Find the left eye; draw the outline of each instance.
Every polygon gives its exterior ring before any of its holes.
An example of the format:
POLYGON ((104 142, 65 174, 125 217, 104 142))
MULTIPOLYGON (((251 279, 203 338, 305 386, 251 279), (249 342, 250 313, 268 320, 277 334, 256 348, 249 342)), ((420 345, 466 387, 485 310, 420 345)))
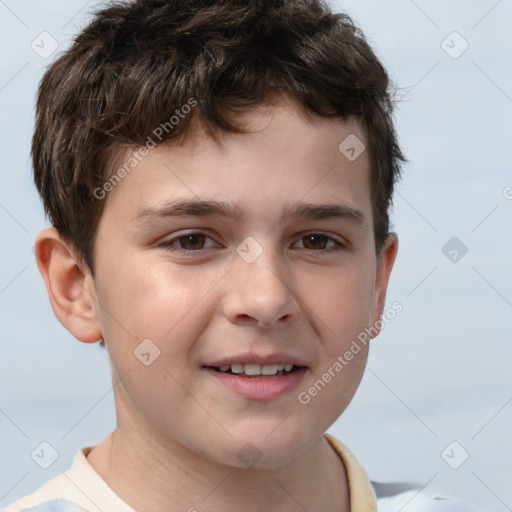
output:
POLYGON ((325 249, 331 250, 332 249, 339 249, 343 248, 343 244, 342 244, 333 238, 323 234, 319 233, 310 233, 301 237, 300 241, 302 241, 306 249, 320 250, 325 249), (328 248, 327 245, 330 242, 331 244, 328 248))

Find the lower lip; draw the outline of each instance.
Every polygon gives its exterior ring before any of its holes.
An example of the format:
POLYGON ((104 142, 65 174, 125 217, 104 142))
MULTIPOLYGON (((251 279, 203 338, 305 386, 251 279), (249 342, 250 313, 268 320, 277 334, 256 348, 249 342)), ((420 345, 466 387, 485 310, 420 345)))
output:
POLYGON ((280 377, 264 377, 260 378, 254 377, 243 377, 235 374, 217 371, 211 368, 204 368, 208 373, 217 379, 227 387, 245 398, 257 400, 270 400, 279 398, 289 392, 298 385, 307 371, 307 367, 301 367, 293 372, 284 375, 280 377))

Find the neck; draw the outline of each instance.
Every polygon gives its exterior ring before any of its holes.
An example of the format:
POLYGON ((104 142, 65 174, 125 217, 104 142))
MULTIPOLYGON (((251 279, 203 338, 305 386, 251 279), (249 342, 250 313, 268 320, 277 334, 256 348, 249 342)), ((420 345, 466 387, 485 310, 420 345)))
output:
POLYGON ((347 477, 342 461, 323 436, 298 456, 285 465, 271 470, 243 469, 222 465, 200 456, 174 440, 158 432, 148 436, 135 429, 119 427, 89 453, 87 459, 98 474, 119 497, 135 510, 151 510, 155 512, 177 512, 202 510, 231 512, 242 510, 253 512, 264 510, 271 512, 317 510, 333 512, 349 512, 350 504, 347 477))

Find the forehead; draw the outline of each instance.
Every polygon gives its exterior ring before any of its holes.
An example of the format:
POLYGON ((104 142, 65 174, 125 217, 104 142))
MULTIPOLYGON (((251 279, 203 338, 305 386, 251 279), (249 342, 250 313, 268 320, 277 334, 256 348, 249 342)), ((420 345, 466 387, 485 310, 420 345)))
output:
POLYGON ((193 122, 185 140, 157 145, 140 158, 140 148, 131 148, 119 159, 118 168, 127 167, 126 162, 135 164, 109 192, 106 210, 121 210, 135 223, 152 210, 178 200, 205 202, 222 199, 224 205, 232 204, 234 208, 246 215, 256 212, 260 215, 277 213, 281 219, 298 200, 306 203, 339 201, 356 215, 370 205, 369 159, 366 151, 361 149, 367 146, 364 132, 358 120, 350 119, 344 121, 314 117, 309 119, 291 103, 260 107, 252 110, 242 119, 248 132, 239 134, 226 133, 217 139, 210 138, 199 122, 193 122), (351 150, 359 152, 354 159, 351 150))

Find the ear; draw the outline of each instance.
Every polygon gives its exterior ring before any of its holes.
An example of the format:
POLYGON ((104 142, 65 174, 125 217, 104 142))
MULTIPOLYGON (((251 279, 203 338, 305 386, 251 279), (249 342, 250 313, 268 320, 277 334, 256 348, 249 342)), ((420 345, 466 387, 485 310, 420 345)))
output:
POLYGON ((384 310, 387 288, 391 271, 393 267, 398 249, 398 236, 394 233, 389 233, 383 246, 377 256, 377 262, 373 309, 372 318, 372 338, 378 335, 381 329, 376 325, 380 325, 379 321, 384 310))
POLYGON ((62 325, 77 339, 86 343, 92 343, 100 340, 102 335, 97 306, 96 290, 93 277, 88 267, 83 263, 78 263, 77 251, 73 249, 71 245, 63 239, 55 228, 46 228, 39 233, 36 239, 35 250, 37 264, 40 272, 45 282, 50 302, 55 315, 62 325))

